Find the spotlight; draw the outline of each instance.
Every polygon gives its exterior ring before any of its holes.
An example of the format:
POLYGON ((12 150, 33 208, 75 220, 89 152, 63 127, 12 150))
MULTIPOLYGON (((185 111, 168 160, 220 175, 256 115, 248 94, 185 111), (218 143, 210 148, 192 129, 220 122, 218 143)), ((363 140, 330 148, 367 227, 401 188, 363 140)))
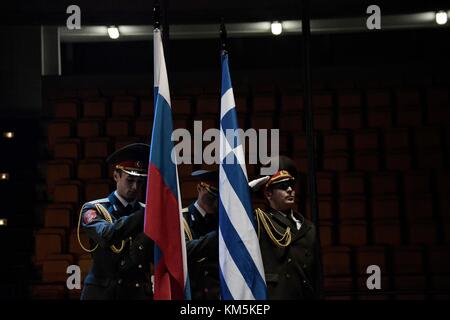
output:
POLYGON ((0 173, 0 180, 9 180, 9 173, 0 173))
POLYGON ((120 35, 119 30, 116 26, 110 26, 109 28, 108 26, 107 32, 108 30, 108 34, 111 39, 115 39, 119 38, 120 35))
POLYGON ((276 21, 271 23, 271 30, 272 34, 276 35, 280 35, 282 32, 282 24, 280 22, 276 21))
POLYGON ((14 132, 3 132, 3 136, 8 139, 10 139, 14 138, 14 134, 15 136, 14 132))
POLYGON ((442 11, 437 12, 435 16, 436 23, 440 25, 442 25, 446 24, 448 19, 447 12, 440 10, 442 11))

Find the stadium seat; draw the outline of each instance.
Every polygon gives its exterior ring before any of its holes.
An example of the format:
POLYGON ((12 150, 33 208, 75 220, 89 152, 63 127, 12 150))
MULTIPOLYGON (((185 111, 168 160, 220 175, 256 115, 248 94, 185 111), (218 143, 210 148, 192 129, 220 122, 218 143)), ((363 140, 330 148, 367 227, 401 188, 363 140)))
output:
POLYGON ((364 174, 360 172, 353 172, 351 173, 340 173, 338 176, 338 186, 339 194, 344 195, 351 195, 349 194, 358 195, 365 195, 365 189, 366 179, 364 174))
POLYGON ((147 139, 150 141, 152 129, 153 127, 153 118, 147 117, 140 117, 135 120, 135 124, 134 128, 135 136, 141 137, 147 139))
POLYGON ((366 219, 367 199, 363 196, 341 196, 338 202, 339 210, 339 216, 340 220, 362 220, 366 219))
POLYGON ((109 116, 108 115, 107 101, 103 98, 92 98, 88 99, 83 100, 83 117, 88 118, 100 118, 104 119, 109 116))
POLYGON ((96 137, 102 136, 104 131, 103 125, 105 120, 101 119, 94 119, 90 118, 92 119, 80 119, 77 123, 77 137, 81 138, 96 137))
POLYGON ((111 179, 96 179, 92 180, 87 180, 84 185, 84 191, 85 189, 84 197, 85 201, 91 201, 97 199, 105 198, 108 195, 113 191, 113 184, 111 179))
POLYGON ((78 119, 79 117, 79 105, 77 100, 71 99, 66 99, 64 100, 58 100, 53 102, 53 114, 54 118, 59 119, 78 119))
POLYGON ((109 138, 88 138, 85 140, 84 149, 84 157, 87 159, 92 159, 99 158, 104 160, 110 155, 111 151, 111 139, 109 138))
POLYGON ((47 190, 49 193, 53 193, 54 185, 59 181, 73 178, 74 171, 73 168, 73 161, 69 160, 51 160, 47 162, 46 178, 47 186, 47 190))
POLYGON ((370 174, 370 186, 372 195, 385 194, 398 194, 399 190, 399 177, 397 173, 391 172, 375 172, 370 174))
POLYGON ((369 172, 375 172, 379 171, 381 166, 380 163, 380 156, 379 152, 375 151, 368 150, 366 151, 355 151, 354 156, 354 169, 358 171, 369 172))
POLYGON ((78 163, 77 174, 77 178, 81 180, 96 179, 104 178, 106 175, 105 168, 106 164, 105 160, 95 159, 88 159, 86 160, 80 160, 78 163))
POLYGON ((372 215, 374 220, 395 219, 399 219, 399 200, 398 195, 381 195, 373 197, 371 202, 372 210, 372 215))
POLYGON ((54 148, 54 152, 53 154, 55 159, 71 159, 76 160, 80 158, 81 158, 81 143, 80 139, 68 138, 66 139, 59 139, 57 140, 54 148))
POLYGON ((122 117, 120 118, 111 118, 106 121, 106 134, 108 137, 129 136, 131 127, 130 125, 131 121, 131 118, 126 118, 122 117))
POLYGON ((59 203, 70 203, 77 204, 81 202, 82 198, 82 193, 81 191, 82 187, 81 181, 69 180, 59 182, 55 185, 54 198, 54 202, 59 203))
POLYGON ((69 138, 73 137, 73 122, 70 120, 53 120, 55 121, 50 121, 47 126, 48 145, 50 150, 54 150, 53 149, 55 145, 56 141, 62 138, 69 138))
POLYGON ((334 247, 323 247, 321 252, 322 254, 322 260, 324 276, 326 277, 331 276, 346 276, 351 274, 351 267, 350 250, 348 247, 340 246, 334 247))
POLYGON ((134 118, 136 115, 136 98, 131 96, 124 96, 122 97, 114 97, 112 101, 111 108, 111 115, 112 117, 123 118, 123 117, 128 118, 134 118))
POLYGON ((47 206, 44 210, 44 228, 70 228, 72 224, 72 210, 71 206, 59 205, 52 204, 47 206))
POLYGON ((282 103, 281 101, 283 113, 287 113, 292 112, 294 113, 299 112, 303 110, 303 96, 299 95, 283 95, 282 98, 282 103))
POLYGON ((422 246, 402 246, 396 247, 393 251, 393 270, 394 274, 405 275, 415 275, 423 273, 424 269, 423 250, 422 246))
POLYGON ((400 220, 378 220, 374 222, 373 229, 374 243, 377 245, 391 245, 396 246, 400 245, 402 241, 400 225, 400 220))
POLYGON ((367 244, 367 225, 365 221, 342 220, 338 227, 339 231, 339 244, 342 245, 354 246, 358 247, 363 246, 367 244))
POLYGON ((363 151, 369 150, 373 151, 378 150, 379 146, 379 132, 376 130, 358 130, 354 132, 353 137, 353 141, 355 150, 360 151, 365 150, 363 151))

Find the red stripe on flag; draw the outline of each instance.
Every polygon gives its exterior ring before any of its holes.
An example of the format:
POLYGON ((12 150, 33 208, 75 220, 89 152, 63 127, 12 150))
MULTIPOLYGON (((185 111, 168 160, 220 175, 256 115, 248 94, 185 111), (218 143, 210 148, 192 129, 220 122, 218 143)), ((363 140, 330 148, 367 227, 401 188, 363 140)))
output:
POLYGON ((180 215, 178 201, 176 197, 166 185, 157 167, 150 163, 149 168, 149 179, 147 191, 145 220, 144 229, 146 234, 153 239, 155 243, 159 248, 162 254, 155 269, 154 279, 155 283, 154 290, 154 299, 184 299, 184 280, 182 250, 181 240, 183 241, 180 229, 180 215))

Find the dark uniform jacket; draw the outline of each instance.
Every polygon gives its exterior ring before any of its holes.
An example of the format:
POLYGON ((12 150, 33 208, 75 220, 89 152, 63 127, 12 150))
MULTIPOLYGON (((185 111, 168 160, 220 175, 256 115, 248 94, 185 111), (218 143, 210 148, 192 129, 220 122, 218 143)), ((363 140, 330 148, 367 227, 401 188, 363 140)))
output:
POLYGON ((153 245, 150 239, 143 233, 144 215, 144 205, 136 201, 133 207, 129 204, 129 208, 125 208, 113 192, 108 198, 92 201, 83 205, 82 211, 81 224, 90 240, 91 249, 98 245, 92 254, 93 260, 89 274, 85 278, 81 299, 93 299, 97 300, 110 299, 145 299, 151 297, 150 271, 150 263, 153 256, 153 245), (106 221, 104 216, 96 209, 95 204, 101 204, 111 214, 112 223, 106 221), (120 253, 114 253, 110 246, 114 244, 117 249, 121 247, 122 240, 127 240, 123 249, 120 253))
MULTIPOLYGON (((272 223, 277 229, 283 233, 289 225, 291 229, 292 235, 291 243, 288 246, 283 248, 276 245, 269 236, 261 223, 259 224, 260 232, 260 248, 264 266, 266 282, 268 290, 268 299, 274 300, 279 299, 287 300, 292 299, 314 299, 319 297, 320 269, 319 249, 316 243, 316 230, 314 225, 298 213, 295 213, 296 218, 302 223, 301 228, 298 230, 293 220, 284 216, 281 212, 268 208, 265 212, 272 223)), ((275 233, 277 239, 281 237, 275 233)))
POLYGON ((220 295, 219 265, 218 254, 218 223, 217 216, 206 215, 207 219, 203 217, 192 203, 188 208, 183 209, 183 216, 188 226, 189 232, 186 232, 186 242, 189 275, 191 290, 191 296, 193 300, 208 299, 208 300, 219 299, 220 295), (192 236, 191 241, 187 234, 190 232, 192 236))

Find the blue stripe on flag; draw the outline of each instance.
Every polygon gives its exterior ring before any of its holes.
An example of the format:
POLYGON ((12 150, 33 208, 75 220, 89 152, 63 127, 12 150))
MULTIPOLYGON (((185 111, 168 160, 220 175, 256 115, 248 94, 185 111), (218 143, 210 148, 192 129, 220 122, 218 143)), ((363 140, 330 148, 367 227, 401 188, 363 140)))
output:
POLYGON ((164 98, 164 97, 158 94, 156 101, 156 107, 153 126, 151 147, 150 154, 150 160, 159 170, 164 180, 165 185, 169 187, 174 196, 178 198, 176 171, 175 165, 172 161, 171 154, 173 148, 173 144, 171 137, 173 131, 172 118, 172 111, 170 106, 164 98), (154 143, 154 141, 158 142, 163 141, 168 143, 154 143))
MULTIPOLYGON (((265 281, 261 276, 258 269, 253 260, 244 243, 229 219, 228 214, 224 214, 222 217, 220 226, 222 235, 226 246, 232 255, 233 260, 241 273, 248 286, 256 299, 260 298, 260 292, 265 292, 265 281)), ((220 198, 219 204, 221 212, 226 212, 226 211, 220 198)))

